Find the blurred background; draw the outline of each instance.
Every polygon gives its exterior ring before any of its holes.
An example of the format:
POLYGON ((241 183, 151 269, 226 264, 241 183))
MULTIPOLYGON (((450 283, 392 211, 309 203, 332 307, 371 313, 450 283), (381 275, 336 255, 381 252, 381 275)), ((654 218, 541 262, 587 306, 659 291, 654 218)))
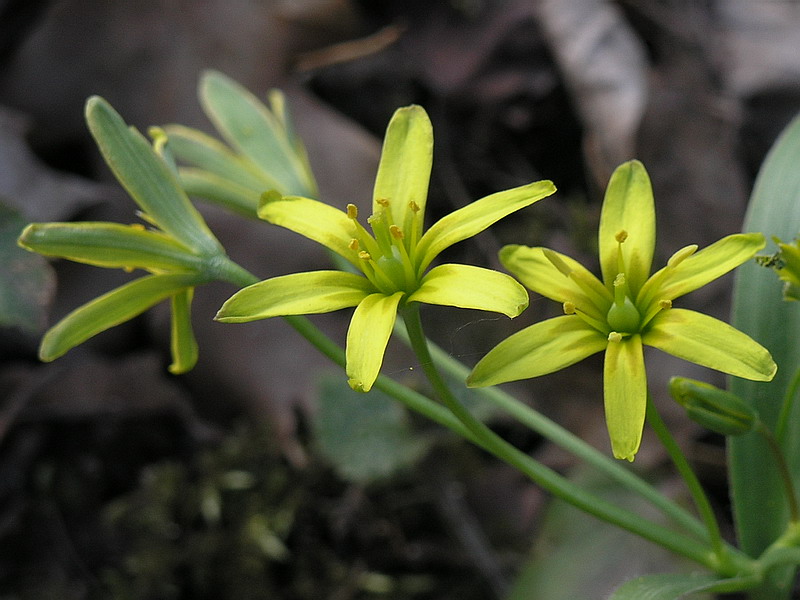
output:
MULTIPOLYGON (((800 1, 783 0, 131 0, 0 0, 0 358, 0 598, 241 599, 605 598, 621 580, 675 566, 661 552, 554 503, 517 473, 375 394, 352 397, 342 376, 278 319, 233 327, 210 320, 234 288, 210 285, 197 292, 193 317, 202 355, 195 371, 181 377, 168 376, 168 315, 161 307, 95 338, 51 364, 39 364, 35 352, 43 331, 72 309, 131 278, 129 274, 40 259, 16 248, 13 240, 27 222, 77 220, 135 221, 135 207, 102 162, 82 119, 87 97, 99 93, 138 129, 178 122, 214 133, 195 97, 202 70, 219 69, 261 97, 273 86, 284 90, 326 203, 369 205, 382 134, 395 108, 412 103, 424 105, 434 122, 435 150, 428 219, 432 220, 489 193, 541 179, 553 179, 560 192, 449 251, 448 258, 499 268, 495 252, 506 242, 550 246, 596 266, 596 229, 603 189, 613 168, 630 157, 643 160, 653 180, 658 218, 657 263, 691 242, 702 246, 739 229, 756 172, 774 139, 800 108, 800 1)), ((200 206, 232 258, 263 278, 329 265, 322 249, 292 233, 200 206)), ((508 389, 606 452, 598 358, 558 373, 508 389)), ((514 322, 489 315, 426 306, 422 316, 442 349, 470 365, 511 332, 560 309, 534 294, 529 310, 514 322)), ((687 424, 665 396, 664 383, 674 373, 722 383, 711 373, 655 353, 647 357, 651 390, 726 515, 725 469, 720 441, 687 424)), ((538 459, 621 503, 636 502, 578 468, 569 456, 487 407, 483 414, 499 432, 538 459)), ((647 436, 633 468, 676 497, 683 494, 654 440, 647 436)), ((731 279, 726 278, 680 301, 682 305, 726 317, 731 279)), ((424 390, 408 351, 393 342, 383 372, 424 390)), ((342 342, 349 313, 313 319, 342 342)))

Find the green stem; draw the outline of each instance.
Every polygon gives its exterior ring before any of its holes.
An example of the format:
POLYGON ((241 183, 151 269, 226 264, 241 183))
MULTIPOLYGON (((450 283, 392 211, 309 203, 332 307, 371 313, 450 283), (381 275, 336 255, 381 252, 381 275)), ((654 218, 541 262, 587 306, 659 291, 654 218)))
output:
POLYGON ((715 553, 722 560, 724 556, 724 545, 717 520, 708 498, 691 466, 658 413, 650 394, 648 392, 646 418, 661 442, 664 446, 688 488, 694 500, 696 506, 706 527, 708 535, 715 553))
POLYGON ((629 531, 710 568, 716 570, 722 566, 706 545, 661 526, 597 497, 564 478, 508 443, 471 415, 452 394, 436 368, 430 355, 422 328, 417 303, 410 303, 402 310, 412 348, 415 352, 436 393, 456 418, 462 431, 466 429, 466 437, 495 456, 516 468, 553 495, 594 516, 629 531))
MULTIPOLYGON (((691 533, 703 539, 707 536, 706 528, 695 516, 673 501, 619 462, 602 453, 571 432, 567 430, 532 408, 495 386, 484 388, 476 388, 471 391, 488 399, 492 405, 499 407, 524 425, 561 448, 567 451, 629 490, 638 494, 660 510, 668 517, 691 533)), ((448 375, 458 380, 465 380, 470 370, 434 344, 429 343, 430 351, 436 364, 440 366, 448 375)), ((407 341, 407 334, 399 327, 396 332, 407 341)))
MULTIPOLYGON (((426 373, 433 377, 432 383, 453 405, 449 409, 410 389, 382 375, 378 377, 375 387, 401 402, 407 407, 458 434, 518 469, 538 485, 553 495, 598 518, 615 525, 714 570, 721 566, 705 544, 661 526, 592 494, 510 445, 471 416, 452 395, 435 368, 423 334, 417 304, 404 314, 408 321, 418 324, 420 359, 426 373), (459 413, 452 412, 452 407, 459 413)), ((304 317, 288 316, 283 319, 324 355, 342 368, 347 365, 344 350, 304 317)), ((232 262, 222 279, 243 287, 257 282, 259 279, 232 262)), ((502 403, 512 407, 512 403, 502 403)))
POLYGON ((800 384, 800 367, 795 372, 783 400, 781 408, 776 425, 774 435, 778 443, 782 445, 785 440, 786 431, 800 384))
POLYGON ((798 507, 796 492, 788 465, 776 435, 773 435, 769 428, 765 424, 759 420, 756 425, 756 429, 762 436, 768 444, 773 455, 783 483, 789 509, 791 523, 796 524, 800 522, 800 511, 798 507))

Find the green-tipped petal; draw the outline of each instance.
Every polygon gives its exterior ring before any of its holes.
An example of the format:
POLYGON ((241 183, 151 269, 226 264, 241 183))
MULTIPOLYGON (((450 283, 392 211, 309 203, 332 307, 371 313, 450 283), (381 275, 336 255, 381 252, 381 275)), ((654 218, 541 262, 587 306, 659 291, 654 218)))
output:
POLYGON ((159 302, 187 288, 192 287, 198 283, 197 275, 179 274, 167 274, 146 276, 119 287, 93 300, 71 312, 45 334, 40 344, 39 355, 41 360, 48 362, 61 356, 71 349, 99 333, 133 318, 159 302))
POLYGON ((430 227, 423 236, 417 248, 417 255, 420 272, 424 271, 434 258, 445 249, 456 243, 478 234, 507 215, 526 207, 554 193, 556 189, 552 182, 545 180, 496 193, 471 203, 445 216, 430 227))
POLYGON ((355 264, 354 251, 348 246, 355 235, 355 226, 346 213, 322 202, 303 197, 289 196, 282 197, 277 192, 268 192, 263 195, 257 216, 271 223, 284 227, 319 243, 355 264))
POLYGON ((608 343, 604 363, 604 396, 605 416, 613 453, 616 458, 632 461, 640 446, 646 410, 646 377, 641 338, 638 334, 608 343))
MULTIPOLYGON (((433 135, 432 126, 425 110, 419 106, 413 105, 396 110, 388 125, 384 141, 373 193, 373 214, 383 209, 377 204, 377 200, 389 200, 394 223, 406 229, 411 221, 417 220, 418 226, 415 232, 406 231, 407 235, 419 236, 426 204, 432 163, 433 143, 433 135), (409 206, 413 201, 419 209, 416 214, 412 214, 409 206)), ((416 237, 408 241, 412 245, 420 238, 416 237)))
POLYGON ((190 248, 202 254, 220 254, 222 249, 200 214, 191 203, 170 168, 156 154, 146 139, 135 129, 127 127, 120 115, 102 98, 95 96, 88 100, 86 106, 86 119, 90 130, 106 162, 118 180, 151 220, 162 230, 190 248))
POLYGON ((172 374, 182 374, 191 370, 197 362, 199 353, 198 347, 191 323, 191 304, 195 288, 189 288, 176 293, 171 299, 171 350, 172 362, 168 368, 172 374))
POLYGON ((724 322, 697 312, 683 309, 669 309, 661 312, 652 320, 643 338, 644 343, 688 361, 732 375, 756 381, 770 381, 775 375, 777 367, 768 351, 748 336, 724 322))
POLYGON ((581 284, 571 277, 566 276, 546 256, 543 248, 509 245, 502 248, 499 254, 501 263, 530 290, 561 303, 573 302, 578 309, 597 321, 604 321, 613 298, 607 288, 589 271, 579 263, 567 256, 547 249, 570 270, 574 271, 581 284))
POLYGON ((196 270, 199 265, 198 258, 188 248, 159 232, 145 230, 139 227, 103 222, 76 222, 72 223, 36 223, 28 225, 21 233, 18 243, 25 248, 47 256, 57 257, 101 267, 114 268, 184 271, 196 270))
POLYGON ((367 279, 359 275, 338 271, 313 271, 271 278, 246 287, 237 292, 222 305, 215 319, 223 322, 238 323, 281 316, 324 313, 355 306, 375 290, 367 279))
POLYGON ((189 164, 250 189, 258 195, 267 190, 275 188, 284 193, 289 193, 289 189, 281 189, 278 181, 255 167, 249 159, 238 156, 217 139, 197 130, 179 125, 169 125, 163 128, 168 140, 168 147, 179 161, 189 164))
POLYGON ((527 292, 524 287, 511 277, 503 273, 475 266, 455 264, 444 264, 434 268, 425 275, 419 287, 407 300, 432 304, 451 306, 502 313, 511 318, 518 316, 528 305, 529 300, 527 292))
POLYGON ((202 76, 199 88, 200 99, 206 114, 229 144, 248 158, 262 171, 281 184, 279 188, 286 193, 313 197, 317 195, 316 185, 306 167, 303 156, 296 153, 296 141, 291 139, 282 121, 273 114, 254 95, 234 81, 218 72, 208 71, 202 76))
POLYGON ((470 387, 482 387, 540 376, 560 370, 604 349, 608 343, 606 337, 574 315, 570 316, 565 315, 537 323, 514 334, 501 342, 479 361, 468 378, 466 383, 470 387))
POLYGON ((720 277, 752 258, 760 250, 764 248, 766 243, 762 233, 748 233, 730 235, 687 257, 674 266, 668 265, 653 275, 641 290, 639 305, 649 305, 652 301, 671 300, 695 290, 720 277))
POLYGON ((403 296, 402 291, 389 296, 378 293, 367 296, 359 303, 354 313, 347 333, 346 352, 346 370, 349 385, 356 391, 368 392, 377 378, 382 364, 386 347, 396 319, 398 305, 403 296))
POLYGON ((602 208, 599 230, 599 251, 603 281, 610 287, 619 269, 618 262, 618 245, 617 234, 622 231, 627 232, 627 238, 622 247, 628 285, 634 298, 649 276, 655 245, 655 214, 653 194, 650 179, 644 167, 639 161, 633 160, 620 165, 612 175, 607 188, 602 208))

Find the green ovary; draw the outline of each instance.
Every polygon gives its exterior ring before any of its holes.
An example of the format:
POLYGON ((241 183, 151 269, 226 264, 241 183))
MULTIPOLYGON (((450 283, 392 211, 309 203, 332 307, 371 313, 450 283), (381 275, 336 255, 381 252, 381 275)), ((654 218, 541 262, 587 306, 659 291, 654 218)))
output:
POLYGON ((624 300, 620 303, 616 302, 612 305, 607 314, 607 323, 612 330, 621 333, 634 333, 638 331, 640 327, 641 319, 639 312, 629 297, 625 296, 624 300))

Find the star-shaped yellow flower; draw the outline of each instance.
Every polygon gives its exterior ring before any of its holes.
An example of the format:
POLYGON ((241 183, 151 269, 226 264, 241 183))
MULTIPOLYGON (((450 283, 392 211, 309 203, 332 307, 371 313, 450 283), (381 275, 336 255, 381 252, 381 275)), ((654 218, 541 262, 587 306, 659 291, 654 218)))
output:
POLYGON ((360 223, 357 208, 350 203, 345 212, 313 199, 270 192, 264 195, 258 213, 261 218, 319 242, 351 263, 360 273, 330 270, 292 274, 265 280, 239 291, 224 304, 216 318, 224 322, 243 322, 278 316, 323 313, 356 306, 347 335, 346 353, 348 382, 355 390, 368 391, 377 377, 398 309, 409 301, 487 310, 515 317, 529 304, 526 290, 512 278, 497 271, 460 264, 443 264, 427 270, 436 256, 445 249, 486 229, 498 220, 555 192, 552 182, 541 181, 488 196, 442 218, 423 233, 425 208, 432 162, 433 139, 432 126, 426 113, 419 105, 397 109, 388 126, 374 189, 372 215, 367 220, 371 233, 360 223))
POLYGON ((655 243, 655 214, 651 183, 643 165, 636 160, 621 165, 613 174, 604 199, 599 230, 599 248, 602 282, 573 259, 543 247, 505 246, 500 253, 501 263, 531 290, 562 303, 565 314, 533 325, 503 340, 476 365, 467 382, 473 388, 544 375, 566 367, 600 351, 605 351, 604 372, 605 414, 614 456, 632 461, 640 445, 646 405, 646 378, 642 345, 648 345, 697 364, 751 380, 769 381, 778 369, 767 350, 740 331, 723 322, 698 312, 672 307, 673 300, 708 283, 752 258, 766 244, 762 234, 735 234, 722 239, 697 253, 695 244, 676 251, 664 268, 650 275, 655 243))

